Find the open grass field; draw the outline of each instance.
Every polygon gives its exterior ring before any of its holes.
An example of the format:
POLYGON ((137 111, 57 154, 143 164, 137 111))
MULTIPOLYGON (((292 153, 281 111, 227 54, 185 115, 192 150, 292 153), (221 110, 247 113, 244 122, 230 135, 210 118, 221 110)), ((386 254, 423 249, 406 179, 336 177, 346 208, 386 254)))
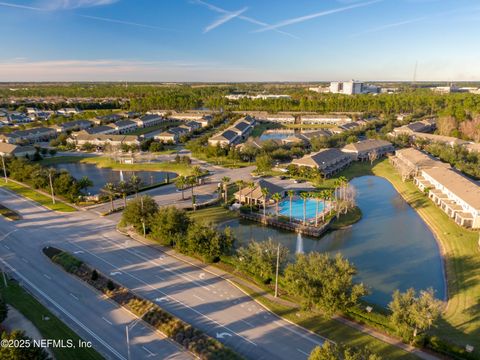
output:
POLYGON ((55 204, 52 204, 52 199, 49 197, 32 189, 11 181, 7 183, 1 180, 0 186, 8 189, 35 202, 52 210, 62 212, 72 212, 77 210, 65 203, 57 201, 55 204))
POLYGON ((419 214, 434 232, 442 247, 445 259, 449 302, 446 310, 438 328, 433 330, 435 334, 448 341, 452 341, 460 345, 469 344, 475 346, 475 352, 480 359, 480 251, 478 243, 480 233, 465 229, 459 226, 422 193, 416 187, 412 182, 403 182, 399 175, 388 161, 384 160, 376 164, 372 169, 372 173, 388 179, 406 200, 419 214))
MULTIPOLYGON (((14 281, 9 281, 6 289, 2 280, 0 283, 0 291, 6 302, 13 306, 35 325, 45 339, 51 339, 62 340, 73 339, 74 343, 78 343, 79 336, 68 327, 32 296, 26 292, 14 281), (50 320, 44 320, 44 317, 48 317, 50 320)), ((100 360, 104 358, 92 348, 70 349, 57 347, 52 349, 54 355, 57 360, 69 360, 73 359, 80 360, 100 360)))
POLYGON ((64 156, 42 160, 42 165, 50 165, 54 163, 58 164, 63 163, 73 163, 78 162, 83 163, 94 164, 101 168, 110 168, 115 170, 136 171, 165 171, 174 172, 180 175, 190 176, 192 172, 192 168, 191 166, 179 163, 161 162, 141 163, 127 164, 116 162, 108 156, 104 156, 80 157, 76 156, 64 156))
POLYGON ((221 206, 213 206, 194 211, 190 211, 189 214, 190 218, 206 223, 212 222, 216 224, 219 224, 226 221, 231 220, 236 218, 236 215, 230 211, 226 209, 221 206))

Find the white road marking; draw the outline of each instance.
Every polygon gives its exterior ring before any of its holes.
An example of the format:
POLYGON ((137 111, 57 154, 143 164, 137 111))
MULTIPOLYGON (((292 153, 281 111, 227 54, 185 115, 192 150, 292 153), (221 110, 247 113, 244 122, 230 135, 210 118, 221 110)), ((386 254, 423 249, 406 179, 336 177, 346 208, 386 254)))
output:
POLYGON ((169 299, 165 296, 163 297, 155 298, 155 302, 163 302, 163 301, 167 302, 168 300, 169 299))
POLYGON ((50 280, 51 280, 51 277, 49 275, 45 274, 43 274, 44 277, 50 280))
POLYGON ((107 319, 104 317, 101 318, 106 322, 111 325, 113 325, 112 322, 111 322, 107 319))
POLYGON ((3 246, 7 249, 9 249, 11 248, 7 245, 5 245, 3 246))
POLYGON ((75 295, 72 293, 69 294, 75 299, 78 300, 80 299, 75 295))
POLYGON ((30 262, 26 259, 22 257, 21 256, 21 260, 26 263, 28 263, 30 262))
POLYGON ((200 300, 201 301, 205 301, 205 299, 204 299, 199 296, 195 294, 192 296, 200 300))
POLYGON ((80 327, 94 338, 113 354, 119 359, 124 360, 128 360, 119 353, 112 347, 89 328, 81 322, 60 305, 51 298, 48 295, 35 285, 8 263, 1 258, 0 261, 19 277, 22 281, 26 283, 33 289, 42 296, 54 306, 63 313, 80 327))
POLYGON ((1 241, 5 240, 8 236, 17 231, 19 230, 17 229, 13 229, 15 230, 12 230, 3 236, 0 240, 1 241))
POLYGON ((256 326, 251 323, 245 320, 240 320, 245 323, 251 327, 255 327, 256 326))
POLYGON ((162 280, 165 280, 163 277, 157 274, 157 275, 154 276, 162 280))
POLYGON ((206 278, 205 277, 205 272, 204 274, 203 272, 199 274, 199 278, 202 279, 206 278))
POLYGON ((217 339, 222 339, 226 337, 232 337, 232 334, 231 334, 227 332, 218 333, 217 331, 216 336, 217 339))
MULTIPOLYGON (((251 343, 252 345, 257 346, 257 344, 244 336, 233 331, 226 326, 221 324, 209 316, 204 314, 180 300, 168 295, 164 292, 143 281, 143 280, 128 272, 124 272, 129 276, 134 279, 143 284, 154 291, 164 295, 175 301, 186 308, 199 315, 205 318, 223 328, 232 332, 247 342, 251 343)), ((112 267, 116 268, 115 265, 95 254, 75 243, 69 242, 74 246, 78 248, 82 249, 98 259, 112 267)))
POLYGON ((75 251, 74 254, 79 254, 83 253, 83 251, 75 251))
POLYGON ((144 346, 142 346, 142 349, 148 353, 150 357, 151 356, 155 356, 156 354, 152 352, 144 346))
POLYGON ((307 356, 309 356, 311 355, 306 352, 302 350, 297 348, 297 352, 298 351, 303 354, 307 356))
POLYGON ((112 276, 119 275, 123 274, 119 271, 112 271, 114 272, 110 272, 111 277, 112 276))

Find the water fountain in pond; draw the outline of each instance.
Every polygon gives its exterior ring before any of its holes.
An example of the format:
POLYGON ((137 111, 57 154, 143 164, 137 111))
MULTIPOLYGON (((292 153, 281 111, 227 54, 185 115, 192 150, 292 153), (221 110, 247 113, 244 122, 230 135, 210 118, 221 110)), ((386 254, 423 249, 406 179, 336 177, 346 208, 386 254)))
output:
POLYGON ((301 233, 298 233, 297 236, 296 246, 296 250, 295 253, 298 254, 303 254, 304 252, 303 239, 301 233))
POLYGON ((124 182, 122 181, 124 181, 124 177, 123 172, 124 171, 120 170, 120 181, 124 182))

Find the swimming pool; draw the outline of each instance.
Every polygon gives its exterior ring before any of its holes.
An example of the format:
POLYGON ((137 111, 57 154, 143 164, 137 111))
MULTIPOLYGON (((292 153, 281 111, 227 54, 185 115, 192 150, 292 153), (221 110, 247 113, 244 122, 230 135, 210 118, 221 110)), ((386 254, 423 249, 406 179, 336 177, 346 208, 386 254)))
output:
MULTIPOLYGON (((299 198, 294 198, 292 201, 292 217, 298 220, 303 220, 303 207, 304 203, 303 199, 299 198)), ((306 204, 306 219, 314 219, 316 215, 317 200, 312 199, 307 199, 306 204)), ((290 201, 291 200, 287 199, 279 203, 279 214, 289 217, 290 211, 290 201)), ((322 201, 319 201, 318 208, 319 208, 318 213, 319 215, 323 210, 323 205, 322 201)))

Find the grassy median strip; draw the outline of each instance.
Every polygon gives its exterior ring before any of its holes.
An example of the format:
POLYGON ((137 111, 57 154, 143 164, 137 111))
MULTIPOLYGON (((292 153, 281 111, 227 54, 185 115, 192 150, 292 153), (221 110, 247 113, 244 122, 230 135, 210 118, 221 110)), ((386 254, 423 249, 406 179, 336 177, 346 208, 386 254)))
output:
POLYGON ((0 186, 1 186, 10 190, 35 202, 36 202, 45 207, 52 210, 62 212, 73 212, 77 210, 65 203, 57 201, 55 204, 52 204, 52 199, 49 197, 35 190, 19 184, 15 182, 10 181, 6 184, 4 181, 0 181, 0 186))
MULTIPOLYGON (((67 340, 71 338, 76 345, 81 338, 32 296, 20 287, 16 281, 8 281, 8 287, 5 287, 2 280, 0 283, 0 291, 6 302, 12 305, 19 311, 29 320, 30 320, 39 331, 44 339, 67 340)), ((73 359, 80 360, 100 360, 104 358, 92 348, 73 348, 69 349, 65 348, 51 348, 54 355, 57 360, 69 360, 73 359)))
POLYGON ((51 247, 43 248, 44 253, 54 262, 60 265, 68 272, 78 277, 106 295, 112 300, 139 316, 147 323, 157 329, 168 337, 196 355, 202 359, 224 359, 239 360, 243 358, 225 346, 217 340, 207 335, 164 310, 154 303, 139 297, 129 290, 114 282, 109 278, 93 269, 70 254, 58 249, 51 247))
POLYGON ((5 217, 6 218, 14 221, 22 219, 21 218, 21 216, 16 212, 8 208, 1 204, 0 205, 0 215, 5 217))

